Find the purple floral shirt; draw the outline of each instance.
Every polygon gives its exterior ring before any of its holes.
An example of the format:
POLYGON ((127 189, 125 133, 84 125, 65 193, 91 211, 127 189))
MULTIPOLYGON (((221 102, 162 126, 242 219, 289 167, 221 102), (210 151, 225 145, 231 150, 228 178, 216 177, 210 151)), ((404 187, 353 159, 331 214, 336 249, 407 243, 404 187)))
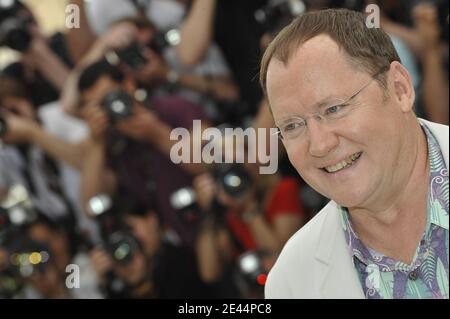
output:
POLYGON ((428 212, 426 228, 425 232, 411 264, 409 265, 386 256, 364 245, 360 240, 352 228, 347 209, 341 208, 341 218, 346 240, 353 257, 353 261, 361 282, 365 296, 370 299, 388 299, 449 298, 449 197, 448 170, 438 144, 435 138, 426 126, 423 126, 428 142, 428 155, 430 163, 430 184, 428 200, 428 212))

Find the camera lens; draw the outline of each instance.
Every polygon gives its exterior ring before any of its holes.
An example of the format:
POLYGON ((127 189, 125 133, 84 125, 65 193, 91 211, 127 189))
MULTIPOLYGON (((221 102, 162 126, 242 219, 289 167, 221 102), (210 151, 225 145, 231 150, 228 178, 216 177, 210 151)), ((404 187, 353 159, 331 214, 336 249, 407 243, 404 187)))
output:
POLYGON ((104 98, 102 103, 106 110, 111 121, 115 122, 128 117, 132 115, 132 108, 134 104, 134 99, 127 92, 121 91, 110 91, 104 98))
POLYGON ((142 53, 142 48, 140 44, 136 42, 134 42, 129 46, 116 52, 117 56, 121 62, 126 64, 132 68, 136 70, 142 67, 148 63, 147 59, 142 53))
POLYGON ((223 188, 225 192, 229 195, 233 197, 239 197, 247 191, 251 184, 252 180, 250 174, 240 165, 236 164, 229 167, 223 166, 218 168, 217 171, 218 180, 220 184, 223 188))
POLYGON ((15 17, 11 17, 2 22, 0 26, 0 43, 9 47, 14 50, 18 51, 23 52, 27 50, 31 42, 31 36, 28 31, 28 25, 26 21, 22 19, 15 17))
POLYGON ((125 264, 131 261, 133 257, 134 252, 138 250, 138 245, 134 238, 131 234, 130 234, 125 231, 116 231, 109 236, 108 241, 109 250, 110 254, 114 260, 120 263, 125 264))

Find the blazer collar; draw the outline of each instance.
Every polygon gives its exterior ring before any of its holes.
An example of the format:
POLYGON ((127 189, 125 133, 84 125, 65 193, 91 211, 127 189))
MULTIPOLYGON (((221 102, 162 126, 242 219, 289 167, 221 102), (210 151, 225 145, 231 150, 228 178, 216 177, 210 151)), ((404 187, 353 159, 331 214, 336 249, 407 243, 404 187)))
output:
POLYGON ((315 257, 317 261, 316 265, 320 280, 320 290, 324 298, 329 299, 339 299, 343 298, 354 299, 360 299, 364 298, 363 292, 358 275, 354 266, 352 256, 346 243, 343 230, 341 226, 338 205, 333 201, 331 201, 324 209, 325 214, 316 251, 315 257))

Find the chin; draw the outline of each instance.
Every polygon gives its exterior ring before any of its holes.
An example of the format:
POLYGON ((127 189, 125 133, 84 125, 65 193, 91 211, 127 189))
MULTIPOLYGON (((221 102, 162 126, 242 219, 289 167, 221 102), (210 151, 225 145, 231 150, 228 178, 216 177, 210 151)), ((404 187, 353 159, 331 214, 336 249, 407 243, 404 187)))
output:
POLYGON ((363 198, 360 193, 353 193, 355 194, 349 193, 345 193, 347 194, 341 194, 334 196, 329 197, 332 199, 338 204, 343 207, 349 208, 354 207, 360 207, 363 202, 363 198))

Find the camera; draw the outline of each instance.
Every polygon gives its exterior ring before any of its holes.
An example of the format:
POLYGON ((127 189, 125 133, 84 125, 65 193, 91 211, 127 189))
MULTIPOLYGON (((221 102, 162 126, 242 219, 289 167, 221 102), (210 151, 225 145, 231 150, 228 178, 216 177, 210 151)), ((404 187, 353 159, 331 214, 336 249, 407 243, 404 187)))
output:
POLYGON ((30 14, 24 14, 25 10, 21 11, 24 7, 18 0, 10 0, 8 1, 0 1, 0 46, 6 46, 17 51, 24 52, 29 48, 32 38, 32 37, 29 31, 29 26, 33 19, 30 14))
POLYGON ((239 256, 237 263, 238 274, 244 281, 247 287, 247 289, 261 291, 264 287, 267 276, 262 263, 263 254, 258 251, 249 251, 239 256))
POLYGON ((35 221, 37 218, 37 214, 33 207, 32 202, 26 189, 26 188, 21 185, 15 185, 9 189, 8 193, 6 197, 0 204, 0 232, 6 231, 8 228, 13 227, 17 228, 28 225, 35 221))
POLYGON ((133 107, 135 101, 133 97, 126 92, 121 90, 114 90, 107 93, 103 99, 102 104, 105 109, 110 120, 114 123, 127 118, 131 116, 133 107))
POLYGON ((130 262, 135 254, 139 249, 139 244, 132 234, 121 226, 118 220, 118 207, 114 205, 114 200, 108 195, 104 194, 100 194, 88 200, 87 208, 88 212, 95 216, 100 225, 100 228, 102 240, 101 244, 114 260, 119 263, 126 264, 130 262))
POLYGON ((246 193, 252 184, 252 177, 244 167, 243 165, 239 164, 219 164, 215 166, 214 175, 218 183, 223 189, 229 197, 239 197, 246 193))
POLYGON ((142 54, 143 48, 138 42, 133 42, 132 44, 125 48, 120 49, 116 50, 112 50, 106 53, 105 57, 108 62, 112 65, 116 66, 122 63, 127 65, 133 69, 137 70, 142 67, 148 63, 148 59, 142 54))
POLYGON ((5 243, 4 247, 8 254, 8 259, 4 269, 0 273, 0 298, 14 298, 18 296, 26 285, 29 277, 36 273, 44 273, 51 260, 51 256, 49 248, 42 243, 33 240, 19 232, 10 235, 9 241, 5 243))
POLYGON ((306 11, 306 6, 303 0, 270 0, 268 4, 261 8, 255 11, 254 16, 255 20, 261 25, 266 32, 275 32, 281 29, 292 21, 292 19, 306 11))
POLYGON ((359 12, 363 10, 366 4, 367 3, 363 0, 328 0, 327 7, 334 8, 345 8, 350 10, 357 11, 359 12))
MULTIPOLYGON (((225 192, 229 196, 235 198, 244 195, 250 188, 253 182, 252 178, 243 165, 234 163, 235 164, 217 164, 213 171, 213 176, 216 182, 225 192)), ((200 218, 199 213, 202 214, 201 210, 197 203, 197 194, 192 188, 188 187, 177 190, 170 196, 170 202, 172 207, 184 216, 185 220, 191 223, 195 222, 200 218)), ((214 198, 211 204, 210 210, 219 216, 225 213, 227 208, 216 198, 214 198)))
POLYGON ((0 138, 6 134, 7 128, 7 124, 5 119, 0 115, 0 138))
POLYGON ((115 261, 122 264, 126 264, 130 262, 133 258, 135 252, 139 250, 139 246, 135 238, 127 231, 120 230, 114 232, 107 237, 106 244, 106 249, 115 261))
POLYGON ((154 38, 150 44, 150 47, 155 51, 159 53, 160 53, 165 49, 168 47, 173 47, 178 45, 181 41, 181 35, 179 30, 177 29, 171 29, 167 31, 159 31, 156 33, 154 38))

